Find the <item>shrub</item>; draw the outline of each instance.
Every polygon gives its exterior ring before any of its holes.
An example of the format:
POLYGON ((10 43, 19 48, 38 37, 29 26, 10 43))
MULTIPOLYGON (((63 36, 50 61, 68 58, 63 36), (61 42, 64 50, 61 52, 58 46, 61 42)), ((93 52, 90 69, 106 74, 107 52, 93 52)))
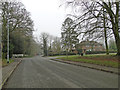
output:
MULTIPOLYGON (((86 54, 102 54, 106 53, 106 51, 86 51, 86 54)), ((116 53, 116 51, 109 51, 109 53, 116 53)))
MULTIPOLYGON (((60 52, 62 53, 50 54, 48 55, 51 56, 57 56, 62 55, 66 55, 66 53, 67 52, 60 52)), ((68 52, 67 54, 70 55, 76 55, 76 54, 72 52, 68 52)))

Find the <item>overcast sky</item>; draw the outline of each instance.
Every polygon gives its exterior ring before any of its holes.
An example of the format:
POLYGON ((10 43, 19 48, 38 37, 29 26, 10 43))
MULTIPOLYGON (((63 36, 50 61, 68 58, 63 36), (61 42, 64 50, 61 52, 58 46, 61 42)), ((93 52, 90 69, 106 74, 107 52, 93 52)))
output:
POLYGON ((66 9, 63 7, 58 7, 61 5, 60 0, 21 0, 23 4, 24 4, 26 8, 31 14, 32 19, 34 22, 34 27, 36 31, 34 32, 34 36, 38 36, 37 37, 39 36, 41 32, 47 32, 52 35, 57 36, 59 36, 60 38, 61 28, 62 24, 65 18, 67 10, 66 12, 66 9))

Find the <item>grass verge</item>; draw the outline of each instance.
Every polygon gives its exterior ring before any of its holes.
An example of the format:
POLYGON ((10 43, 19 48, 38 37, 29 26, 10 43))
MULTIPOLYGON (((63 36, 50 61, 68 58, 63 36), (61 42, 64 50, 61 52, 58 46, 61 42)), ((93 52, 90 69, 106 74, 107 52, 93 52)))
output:
POLYGON ((8 65, 13 62, 15 61, 12 59, 9 60, 9 62, 8 64, 6 59, 3 59, 2 62, 2 67, 4 67, 8 65))
POLYGON ((70 56, 66 57, 68 56, 56 58, 59 59, 70 61, 79 62, 85 63, 96 64, 98 65, 111 67, 118 68, 118 60, 116 56, 114 55, 91 55, 81 56, 75 55, 77 56, 70 56))

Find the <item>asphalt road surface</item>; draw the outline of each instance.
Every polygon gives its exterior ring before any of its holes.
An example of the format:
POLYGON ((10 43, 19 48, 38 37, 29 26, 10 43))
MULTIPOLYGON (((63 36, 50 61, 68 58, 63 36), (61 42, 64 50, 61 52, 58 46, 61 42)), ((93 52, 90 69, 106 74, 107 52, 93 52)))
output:
POLYGON ((117 88, 118 86, 118 75, 101 71, 99 71, 92 69, 87 68, 73 65, 63 63, 50 60, 48 58, 44 58, 39 56, 38 56, 31 58, 27 58, 23 60, 21 64, 19 65, 6 84, 5 88, 117 88))

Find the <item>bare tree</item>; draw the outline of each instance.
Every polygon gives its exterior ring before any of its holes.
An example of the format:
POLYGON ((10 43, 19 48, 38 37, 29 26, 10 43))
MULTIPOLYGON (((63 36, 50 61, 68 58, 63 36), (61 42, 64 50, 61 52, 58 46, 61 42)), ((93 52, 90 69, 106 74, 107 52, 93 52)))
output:
POLYGON ((48 49, 48 53, 50 53, 52 48, 52 44, 54 37, 55 36, 49 35, 48 42, 49 44, 48 49))
POLYGON ((40 38, 41 42, 44 55, 44 56, 48 56, 48 44, 49 34, 44 32, 42 34, 41 32, 40 38))
MULTIPOLYGON (((15 1, 11 2, 9 2, 5 1, 7 2, 2 2, 2 38, 3 50, 3 54, 7 53, 6 52, 7 43, 6 45, 7 37, 7 31, 9 27, 10 35, 10 48, 14 46, 14 47, 17 45, 13 45, 13 38, 17 38, 12 36, 15 36, 16 33, 20 33, 21 35, 20 37, 24 37, 25 41, 26 40, 26 42, 27 43, 29 43, 29 47, 30 46, 30 42, 27 42, 28 41, 30 40, 27 40, 26 39, 30 38, 28 39, 30 39, 34 38, 32 36, 33 31, 32 33, 33 29, 34 30, 33 26, 33 22, 30 16, 30 13, 25 9, 24 5, 20 2, 15 1)), ((25 50, 29 48, 28 47, 26 48, 25 49, 25 50)), ((14 49, 9 49, 12 50, 16 50, 14 49)), ((26 44, 23 45, 24 47, 26 44)), ((5 54, 3 57, 3 59, 5 55, 6 56, 5 54)), ((28 49, 27 51, 29 52, 28 49)), ((22 39, 24 38, 20 38, 22 39)), ((16 44, 15 42, 14 44, 16 44)))
POLYGON ((68 17, 69 18, 66 18, 64 22, 63 22, 61 35, 63 36, 61 37, 63 45, 68 53, 68 51, 71 52, 72 52, 72 48, 75 48, 77 43, 79 42, 77 30, 76 32, 75 29, 72 27, 73 25, 74 24, 72 19, 68 17))
POLYGON ((108 41, 107 36, 106 23, 106 18, 105 20, 106 17, 105 12, 103 7, 103 18, 104 16, 103 21, 104 33, 105 42, 106 50, 106 54, 109 55, 108 42, 107 43, 107 39, 108 41))
MULTIPOLYGON (((68 5, 72 5, 75 9, 74 8, 75 12, 79 13, 81 11, 76 9, 80 8, 79 9, 83 10, 82 13, 82 14, 79 15, 76 20, 76 25, 74 26, 78 26, 79 24, 79 29, 78 29, 81 35, 81 33, 85 34, 82 36, 88 36, 88 38, 99 38, 104 37, 105 34, 103 34, 104 32, 104 28, 105 28, 107 29, 105 30, 108 36, 111 36, 113 34, 115 38, 117 49, 117 55, 120 55, 120 44, 119 27, 118 23, 119 13, 119 2, 114 2, 111 0, 108 1, 110 2, 105 2, 101 0, 98 1, 100 2, 95 2, 91 0, 91 2, 88 2, 83 0, 79 1, 78 0, 75 0, 71 1, 66 1, 68 5), (106 20, 108 25, 105 25, 105 27, 103 27, 102 23, 103 25, 104 23, 104 19, 106 20), (106 17, 104 17, 103 12, 103 7, 106 15, 106 17)), ((73 15, 74 17, 76 16, 74 15, 73 15)))
POLYGON ((51 50, 52 50, 52 54, 59 54, 60 56, 61 52, 61 47, 62 49, 61 45, 61 41, 59 37, 54 37, 54 41, 53 39, 51 50))

